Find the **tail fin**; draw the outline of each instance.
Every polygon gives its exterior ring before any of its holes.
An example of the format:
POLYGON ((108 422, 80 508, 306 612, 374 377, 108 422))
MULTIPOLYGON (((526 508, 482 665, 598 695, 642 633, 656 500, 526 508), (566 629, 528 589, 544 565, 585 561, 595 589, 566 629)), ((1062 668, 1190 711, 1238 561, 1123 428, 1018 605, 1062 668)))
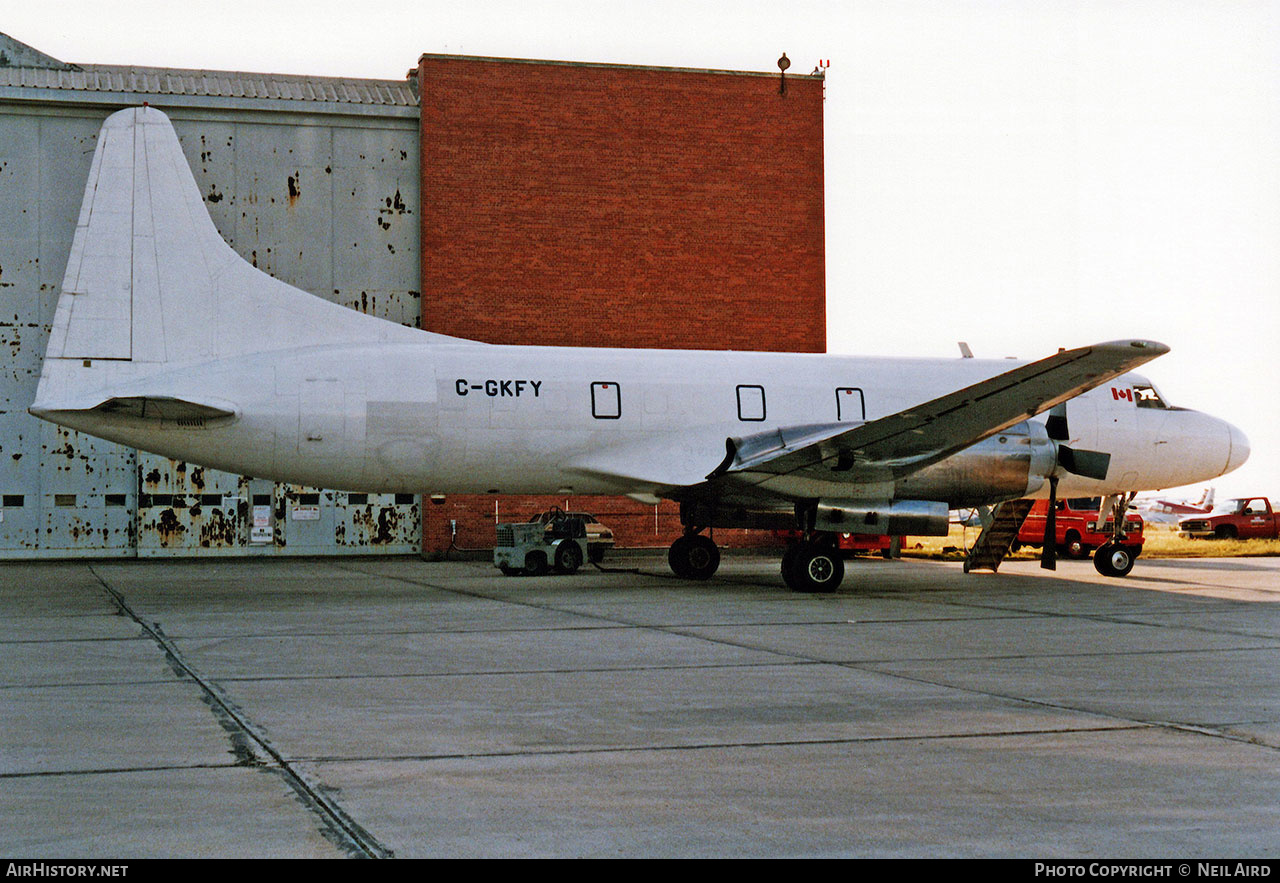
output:
POLYGON ((42 385, 56 364, 106 359, 115 364, 114 377, 139 377, 174 364, 190 364, 255 352, 334 343, 422 342, 427 339, 454 340, 367 316, 289 286, 250 266, 224 241, 211 220, 170 120, 161 112, 146 106, 117 112, 104 121, 94 156, 47 350, 42 385))
POLYGON ((88 179, 46 357, 64 359, 105 359, 151 363, 214 357, 214 281, 237 257, 221 238, 210 219, 168 119, 161 112, 145 107, 124 110, 110 116, 103 124, 88 179))

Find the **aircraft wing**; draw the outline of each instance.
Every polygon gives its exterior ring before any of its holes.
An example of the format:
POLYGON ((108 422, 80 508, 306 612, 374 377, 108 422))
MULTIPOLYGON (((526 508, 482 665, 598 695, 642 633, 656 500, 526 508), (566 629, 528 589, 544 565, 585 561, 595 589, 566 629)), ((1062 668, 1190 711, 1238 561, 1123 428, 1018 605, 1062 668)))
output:
POLYGON ((1167 346, 1152 341, 1124 340, 1064 351, 896 413, 852 428, 846 423, 783 428, 754 436, 727 439, 726 459, 708 476, 708 480, 740 478, 751 484, 750 475, 762 481, 774 476, 795 475, 850 482, 882 481, 912 473, 1133 369, 1169 351, 1167 346))

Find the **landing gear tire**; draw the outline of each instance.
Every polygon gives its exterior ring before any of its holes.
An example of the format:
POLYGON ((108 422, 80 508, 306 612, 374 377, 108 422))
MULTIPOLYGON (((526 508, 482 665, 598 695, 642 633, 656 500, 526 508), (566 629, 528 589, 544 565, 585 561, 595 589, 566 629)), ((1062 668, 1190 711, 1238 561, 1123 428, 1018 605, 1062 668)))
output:
POLYGON ((1094 556, 1095 569, 1102 575, 1114 577, 1122 577, 1127 575, 1132 571, 1137 558, 1137 552, 1134 547, 1108 542, 1099 547, 1094 556))
POLYGON ((574 574, 582 564, 582 553, 576 542, 566 540, 558 548, 555 555, 555 569, 557 573, 566 574, 574 574))
POLYGON ((717 545, 709 538, 699 534, 685 534, 676 540, 670 547, 668 558, 672 571, 681 578, 703 580, 708 579, 717 571, 720 561, 720 555, 717 545))
POLYGON ((832 593, 838 588, 844 578, 844 561, 836 549, 825 544, 808 543, 790 547, 783 557, 782 572, 784 581, 792 590, 803 593, 832 593))
POLYGON ((799 550, 798 544, 793 543, 788 546, 781 559, 781 572, 785 585, 793 591, 800 591, 798 576, 795 572, 795 563, 799 550))

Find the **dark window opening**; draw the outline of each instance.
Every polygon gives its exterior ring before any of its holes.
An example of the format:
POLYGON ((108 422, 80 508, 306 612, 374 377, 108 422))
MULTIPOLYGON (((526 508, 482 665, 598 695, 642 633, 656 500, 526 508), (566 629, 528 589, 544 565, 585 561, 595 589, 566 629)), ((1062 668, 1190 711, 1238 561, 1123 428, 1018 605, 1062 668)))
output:
POLYGON ((766 413, 765 392, 763 387, 758 385, 740 385, 736 387, 738 410, 738 419, 742 421, 759 422, 766 420, 766 413))

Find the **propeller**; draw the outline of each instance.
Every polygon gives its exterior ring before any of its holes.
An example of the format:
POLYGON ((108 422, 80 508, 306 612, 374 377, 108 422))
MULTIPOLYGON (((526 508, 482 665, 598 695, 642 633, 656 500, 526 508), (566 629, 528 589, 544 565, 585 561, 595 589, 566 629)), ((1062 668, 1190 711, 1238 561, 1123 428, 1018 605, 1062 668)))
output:
POLYGON ((1063 443, 1070 437, 1067 418, 1066 402, 1054 406, 1050 411, 1046 423, 1046 433, 1055 445, 1055 463, 1048 476, 1049 488, 1048 508, 1042 545, 1041 564, 1042 569, 1056 570, 1056 503, 1059 470, 1099 480, 1105 479, 1108 473, 1110 453, 1081 449, 1074 449, 1063 443))
POLYGON ((1042 542, 1041 565, 1042 569, 1056 570, 1056 491, 1059 478, 1052 473, 1048 478, 1050 489, 1044 534, 1042 542))

